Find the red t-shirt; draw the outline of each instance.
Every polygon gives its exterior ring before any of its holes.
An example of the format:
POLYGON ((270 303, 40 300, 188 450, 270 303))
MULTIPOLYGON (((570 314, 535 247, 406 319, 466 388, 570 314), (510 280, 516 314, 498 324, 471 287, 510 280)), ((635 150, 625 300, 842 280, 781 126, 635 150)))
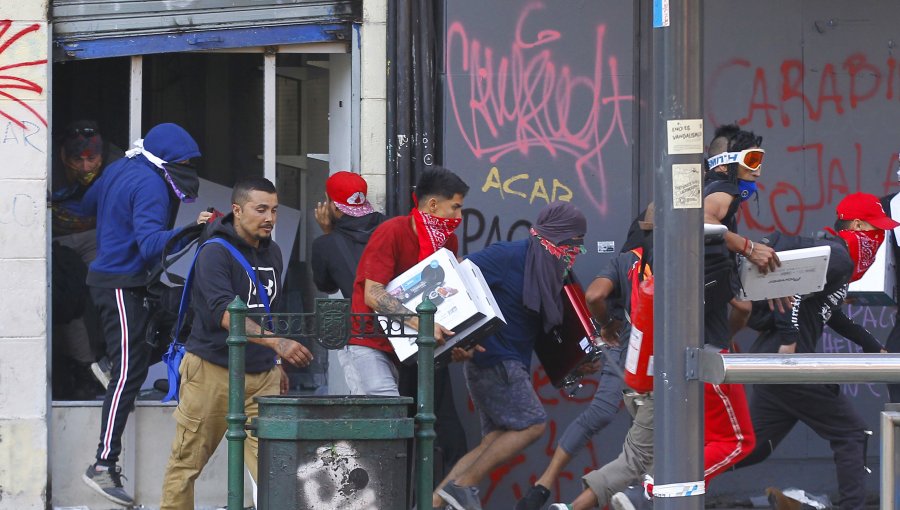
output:
MULTIPOLYGON (((419 262, 419 243, 417 235, 413 229, 410 215, 391 218, 381 224, 371 235, 362 255, 357 269, 351 302, 351 313, 375 313, 365 302, 365 281, 369 280, 386 285, 392 280, 419 262)), ((387 352, 393 353, 393 348, 386 337, 368 338, 351 337, 349 344, 366 346, 387 352)), ((455 234, 451 234, 444 247, 457 254, 458 240, 455 234)), ((353 332, 360 332, 360 324, 354 321, 353 332)), ((367 329, 373 327, 370 322, 367 329)))

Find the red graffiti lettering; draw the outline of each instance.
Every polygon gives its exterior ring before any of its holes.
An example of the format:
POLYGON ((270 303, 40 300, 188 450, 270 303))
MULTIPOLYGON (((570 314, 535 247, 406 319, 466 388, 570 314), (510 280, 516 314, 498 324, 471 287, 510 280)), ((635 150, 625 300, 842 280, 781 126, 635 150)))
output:
MULTIPOLYGON (((801 114, 807 119, 814 122, 826 120, 826 115, 833 114, 840 117, 846 114, 848 103, 850 110, 855 110, 865 103, 880 97, 890 100, 894 99, 898 66, 894 56, 888 56, 883 65, 879 65, 860 53, 853 53, 838 64, 827 62, 820 68, 806 69, 801 59, 786 59, 779 64, 776 83, 769 79, 766 68, 742 58, 735 58, 725 61, 714 68, 707 83, 707 96, 706 111, 713 112, 717 109, 715 101, 741 101, 742 97, 735 97, 734 83, 753 81, 748 97, 743 98, 748 106, 747 114, 737 122, 741 125, 747 125, 754 121, 757 114, 763 115, 767 129, 775 126, 774 112, 779 111, 782 127, 790 127, 793 120, 788 112, 794 101, 799 101, 801 114), (818 88, 803 88, 818 74, 818 88), (847 73, 837 74, 836 68, 843 69, 847 73), (778 88, 769 91, 770 85, 778 88), (772 93, 780 88, 780 94, 772 93)), ((715 115, 710 112, 709 117, 714 126, 720 124, 715 115)))
MULTIPOLYGON (((852 149, 854 158, 851 164, 838 157, 830 157, 826 159, 825 145, 821 142, 807 144, 787 147, 787 156, 796 155, 800 157, 799 161, 792 158, 787 161, 797 161, 796 166, 802 166, 807 158, 805 154, 813 153, 815 158, 815 171, 810 170, 803 172, 811 177, 810 181, 817 185, 818 191, 812 194, 804 193, 793 183, 785 181, 777 181, 770 191, 762 183, 758 184, 760 197, 759 203, 767 203, 773 224, 761 223, 756 214, 755 201, 742 204, 742 220, 750 230, 768 233, 777 230, 792 235, 799 235, 804 230, 807 213, 824 209, 827 206, 836 205, 846 194, 861 191, 862 185, 862 144, 854 143, 852 149), (764 198, 768 191, 768 200, 764 198)), ((891 186, 897 186, 895 174, 891 186)))
MULTIPOLYGON (((0 65, 0 92, 0 97, 11 101, 29 112, 45 126, 48 126, 45 118, 31 106, 11 91, 19 90, 39 94, 43 93, 43 87, 34 81, 7 73, 9 70, 47 64, 47 59, 29 61, 22 61, 0 65)), ((30 24, 3 40, 12 25, 12 20, 1 20, 0 25, 0 62, 2 62, 3 54, 18 41, 27 35, 41 29, 39 24, 30 24)), ((0 109, 0 116, 8 119, 20 128, 26 128, 25 124, 10 112, 0 109)))

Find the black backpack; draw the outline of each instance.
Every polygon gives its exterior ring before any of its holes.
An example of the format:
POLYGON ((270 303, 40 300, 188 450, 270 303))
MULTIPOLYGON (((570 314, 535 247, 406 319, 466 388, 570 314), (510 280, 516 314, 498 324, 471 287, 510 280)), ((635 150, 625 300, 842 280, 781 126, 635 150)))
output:
MULTIPOLYGON (((146 341, 151 347, 151 359, 160 359, 165 352, 173 336, 184 286, 184 278, 168 271, 172 265, 185 255, 210 238, 216 219, 206 223, 190 225, 184 228, 167 242, 163 250, 160 262, 150 273, 146 287, 149 295, 150 315, 146 331, 146 341), (169 283, 161 281, 164 274, 169 283), (182 245, 181 249, 176 249, 182 245)), ((179 332, 179 338, 185 338, 189 335, 193 319, 190 310, 179 332)))

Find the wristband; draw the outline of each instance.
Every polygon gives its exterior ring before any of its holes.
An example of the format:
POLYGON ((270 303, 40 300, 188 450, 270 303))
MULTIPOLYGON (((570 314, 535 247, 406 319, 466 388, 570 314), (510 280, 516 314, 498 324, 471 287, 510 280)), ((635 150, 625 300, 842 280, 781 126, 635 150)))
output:
POLYGON ((751 240, 750 243, 750 250, 748 254, 747 255, 748 259, 751 256, 755 247, 755 245, 751 240))
POLYGON ((747 238, 745 238, 745 241, 743 247, 741 251, 742 254, 746 254, 747 253, 747 249, 750 242, 751 241, 747 238))

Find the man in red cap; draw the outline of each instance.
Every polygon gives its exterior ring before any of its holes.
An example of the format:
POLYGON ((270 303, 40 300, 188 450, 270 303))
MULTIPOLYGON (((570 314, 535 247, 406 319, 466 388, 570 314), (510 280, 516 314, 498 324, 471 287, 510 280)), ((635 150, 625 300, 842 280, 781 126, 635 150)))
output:
POLYGON ((385 219, 383 213, 375 212, 367 197, 367 183, 360 175, 346 171, 340 171, 330 176, 326 182, 326 201, 318 203, 315 212, 315 219, 324 233, 313 241, 311 261, 314 282, 319 292, 334 293, 340 290, 344 298, 349 299, 352 295, 357 264, 372 233, 385 219))
MULTIPOLYGON (((830 246, 831 250, 824 290, 805 296, 795 296, 792 308, 785 311, 771 310, 767 303, 754 303, 749 326, 761 332, 749 351, 755 353, 813 353, 826 325, 871 353, 885 352, 881 345, 865 328, 852 322, 841 309, 850 283, 862 277, 875 260, 875 255, 885 236, 885 231, 900 225, 885 214, 877 196, 865 193, 854 193, 845 197, 837 206, 835 226, 815 238, 787 236, 773 233, 764 242, 778 251, 816 246, 830 246)), ((760 384, 755 386, 750 405, 753 427, 757 437, 756 448, 737 467, 755 464, 767 458, 798 421, 802 421, 821 437, 829 442, 834 454, 839 492, 838 509, 859 509, 865 506, 865 445, 870 433, 849 399, 841 393, 839 384, 760 384)))

